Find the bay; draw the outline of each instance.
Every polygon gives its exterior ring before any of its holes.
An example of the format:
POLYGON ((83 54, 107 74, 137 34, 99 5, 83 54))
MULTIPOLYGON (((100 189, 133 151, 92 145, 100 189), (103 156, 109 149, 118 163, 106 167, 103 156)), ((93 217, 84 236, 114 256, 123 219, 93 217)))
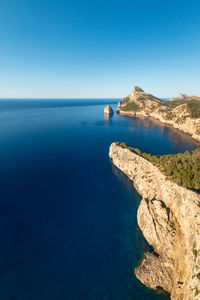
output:
POLYGON ((167 295, 151 291, 142 285, 134 276, 134 269, 138 264, 144 252, 150 249, 138 227, 136 218, 140 197, 127 177, 114 167, 109 159, 108 154, 110 144, 115 141, 125 142, 146 152, 157 154, 175 153, 194 149, 200 146, 191 137, 152 119, 120 116, 116 114, 109 118, 103 115, 103 108, 107 103, 116 109, 117 99, 0 99, 0 249, 0 300, 21 299, 47 300, 82 299, 132 299, 136 300, 169 299, 167 295))

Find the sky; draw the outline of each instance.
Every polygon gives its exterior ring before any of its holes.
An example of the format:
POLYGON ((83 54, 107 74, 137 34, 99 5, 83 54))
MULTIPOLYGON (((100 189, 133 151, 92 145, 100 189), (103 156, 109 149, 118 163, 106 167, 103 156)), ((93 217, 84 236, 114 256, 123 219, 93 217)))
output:
POLYGON ((138 85, 147 92, 160 97, 170 97, 181 93, 200 95, 200 0, 94 0, 0 0, 0 98, 94 98, 118 98, 128 95, 134 85, 138 85))

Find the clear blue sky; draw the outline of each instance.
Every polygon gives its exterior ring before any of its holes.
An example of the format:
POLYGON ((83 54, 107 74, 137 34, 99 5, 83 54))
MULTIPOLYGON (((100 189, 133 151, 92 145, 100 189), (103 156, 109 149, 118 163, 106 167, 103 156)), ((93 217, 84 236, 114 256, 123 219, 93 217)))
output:
POLYGON ((127 95, 134 85, 140 85, 144 90, 161 97, 168 97, 173 96, 181 92, 200 95, 200 0, 174 0, 83 0, 0 0, 0 97, 121 97, 127 95))

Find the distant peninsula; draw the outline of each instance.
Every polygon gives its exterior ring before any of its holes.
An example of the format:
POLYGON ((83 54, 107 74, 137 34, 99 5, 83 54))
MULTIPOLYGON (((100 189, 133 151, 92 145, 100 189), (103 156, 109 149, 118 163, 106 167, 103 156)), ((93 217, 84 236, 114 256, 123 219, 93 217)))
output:
POLYGON ((144 92, 139 86, 135 86, 132 91, 128 96, 123 98, 118 104, 118 113, 125 115, 141 115, 158 119, 159 121, 163 123, 172 125, 173 127, 191 135, 194 140, 200 141, 200 97, 196 96, 189 96, 184 94, 180 94, 176 97, 174 97, 166 101, 164 101, 157 97, 151 94, 144 92))

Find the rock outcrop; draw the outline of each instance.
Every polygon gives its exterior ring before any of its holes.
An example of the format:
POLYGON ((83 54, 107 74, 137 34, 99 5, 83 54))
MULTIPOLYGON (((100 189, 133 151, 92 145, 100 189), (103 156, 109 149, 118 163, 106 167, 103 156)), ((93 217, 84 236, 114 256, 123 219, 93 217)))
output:
POLYGON ((173 97, 169 99, 169 101, 184 100, 196 100, 200 101, 200 97, 192 95, 193 96, 191 96, 184 94, 180 93, 177 97, 173 97))
POLYGON ((130 97, 132 98, 142 95, 140 94, 145 94, 145 93, 140 87, 136 86, 132 89, 134 90, 130 93, 130 97))
POLYGON ((149 244, 153 246, 155 252, 151 253, 146 253, 140 264, 135 271, 137 278, 145 285, 150 288, 155 289, 161 288, 170 293, 172 300, 189 300, 200 299, 200 196, 194 192, 178 185, 171 181, 153 165, 148 161, 128 149, 120 147, 116 142, 110 146, 109 155, 114 165, 124 173, 132 180, 137 191, 141 194, 143 198, 140 204, 137 217, 139 226, 149 244))
POLYGON ((139 87, 135 87, 130 95, 122 99, 118 104, 118 113, 125 115, 141 115, 158 119, 160 122, 171 125, 175 128, 180 130, 191 135, 195 140, 200 141, 200 98, 196 96, 189 96, 182 94, 179 95, 178 98, 173 98, 167 101, 163 101, 160 99, 150 94, 146 93, 141 89, 139 87))
POLYGON ((112 115, 114 112, 111 106, 110 105, 106 105, 104 108, 104 114, 107 114, 112 115))

